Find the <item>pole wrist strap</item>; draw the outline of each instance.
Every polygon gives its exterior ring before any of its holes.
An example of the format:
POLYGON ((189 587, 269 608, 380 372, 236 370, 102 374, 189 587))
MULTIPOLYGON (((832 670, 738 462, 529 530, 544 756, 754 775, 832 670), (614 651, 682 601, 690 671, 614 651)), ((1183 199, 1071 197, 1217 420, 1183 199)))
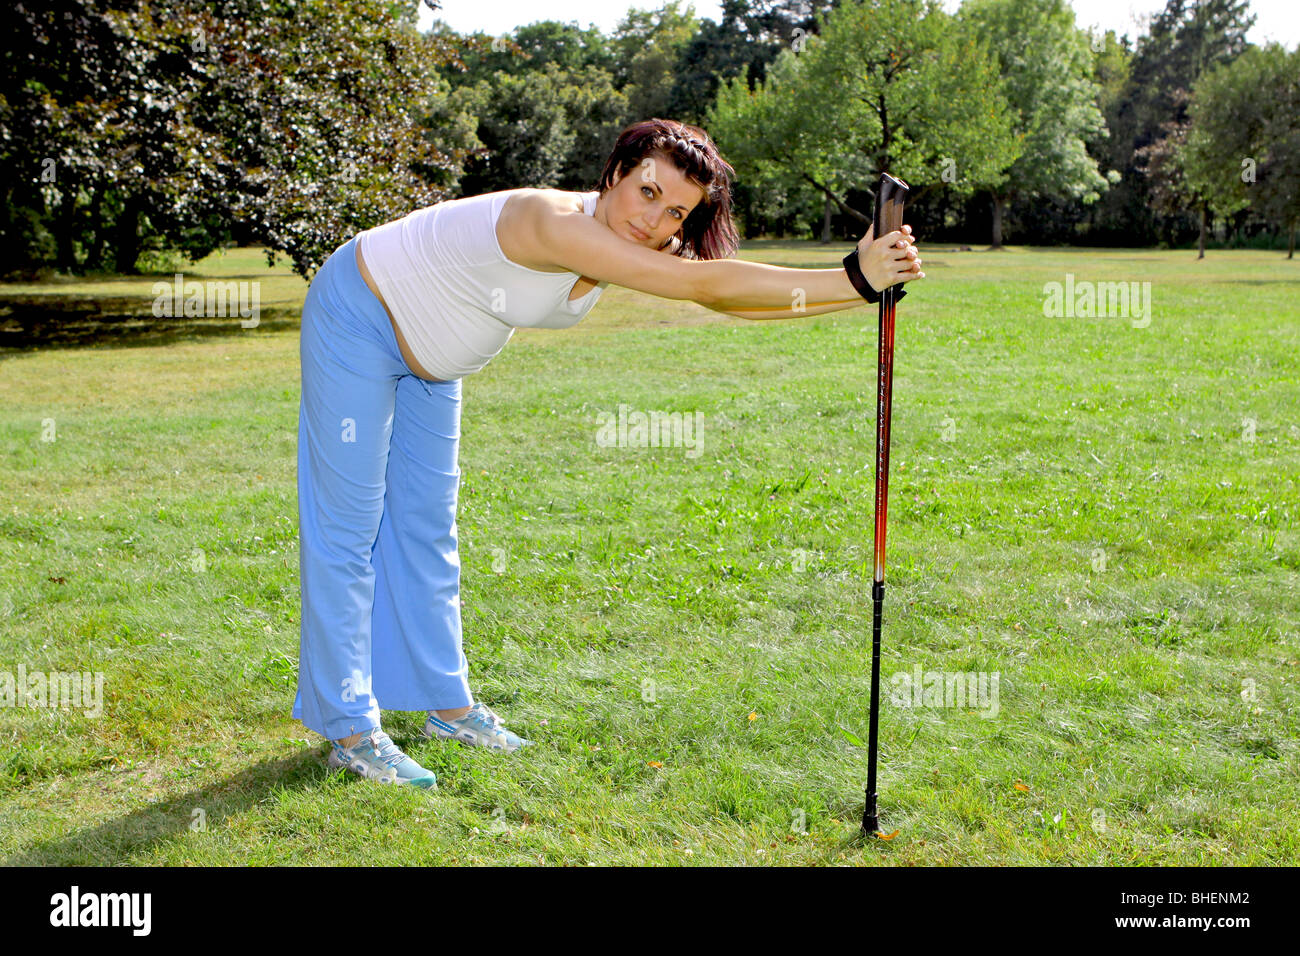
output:
MULTIPOLYGON (((856 248, 841 260, 850 281, 859 294, 870 304, 874 304, 880 301, 881 295, 869 282, 861 270, 856 248)), ((894 296, 895 302, 906 295, 906 290, 899 285, 895 289, 894 296)))

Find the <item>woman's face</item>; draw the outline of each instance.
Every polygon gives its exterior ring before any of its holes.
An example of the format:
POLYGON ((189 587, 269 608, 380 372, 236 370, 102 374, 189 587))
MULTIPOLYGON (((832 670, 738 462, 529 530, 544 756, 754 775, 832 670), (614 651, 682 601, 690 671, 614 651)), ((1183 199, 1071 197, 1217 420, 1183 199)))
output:
POLYGON ((704 190, 688 179, 676 165, 661 154, 652 153, 624 176, 615 173, 614 183, 600 198, 595 216, 622 238, 656 250, 679 232, 686 218, 704 197, 704 190))

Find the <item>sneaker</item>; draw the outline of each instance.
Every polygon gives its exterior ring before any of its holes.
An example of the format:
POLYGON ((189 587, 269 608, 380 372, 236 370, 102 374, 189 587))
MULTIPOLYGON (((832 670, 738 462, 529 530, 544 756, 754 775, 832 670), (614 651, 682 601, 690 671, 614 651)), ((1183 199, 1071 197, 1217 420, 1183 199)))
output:
POLYGON ((351 748, 346 748, 335 742, 328 759, 328 766, 335 768, 346 768, 366 778, 389 784, 410 785, 426 789, 436 789, 436 775, 421 766, 396 747, 387 734, 376 728, 366 734, 351 748))
POLYGON ((531 745, 531 741, 523 739, 502 726, 501 718, 481 702, 476 702, 466 714, 452 721, 446 721, 429 712, 423 731, 424 737, 446 740, 454 739, 469 745, 485 747, 496 751, 513 752, 523 747, 531 745))

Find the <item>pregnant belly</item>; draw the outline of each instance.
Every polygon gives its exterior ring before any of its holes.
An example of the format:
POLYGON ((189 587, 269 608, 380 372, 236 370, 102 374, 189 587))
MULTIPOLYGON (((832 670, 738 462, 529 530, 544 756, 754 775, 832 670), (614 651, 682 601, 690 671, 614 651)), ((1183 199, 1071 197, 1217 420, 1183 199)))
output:
POLYGON ((392 314, 377 287, 365 263, 361 253, 360 243, 356 244, 356 261, 361 275, 367 286, 383 306, 391 324, 404 361, 412 373, 425 380, 433 382, 441 382, 445 381, 435 378, 418 364, 392 314))

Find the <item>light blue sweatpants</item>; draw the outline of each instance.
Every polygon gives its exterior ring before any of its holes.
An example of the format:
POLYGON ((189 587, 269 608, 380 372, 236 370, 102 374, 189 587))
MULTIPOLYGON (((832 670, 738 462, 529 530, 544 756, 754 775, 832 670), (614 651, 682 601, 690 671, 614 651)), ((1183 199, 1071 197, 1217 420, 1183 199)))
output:
POLYGON ((355 259, 356 238, 336 250, 313 278, 303 307, 300 348, 302 379, 297 460, 300 536, 301 628, 298 689, 291 715, 331 741, 380 726, 380 708, 407 711, 456 708, 472 704, 462 643, 456 520, 461 380, 434 384, 411 374, 402 357, 387 313, 362 280, 355 259))

